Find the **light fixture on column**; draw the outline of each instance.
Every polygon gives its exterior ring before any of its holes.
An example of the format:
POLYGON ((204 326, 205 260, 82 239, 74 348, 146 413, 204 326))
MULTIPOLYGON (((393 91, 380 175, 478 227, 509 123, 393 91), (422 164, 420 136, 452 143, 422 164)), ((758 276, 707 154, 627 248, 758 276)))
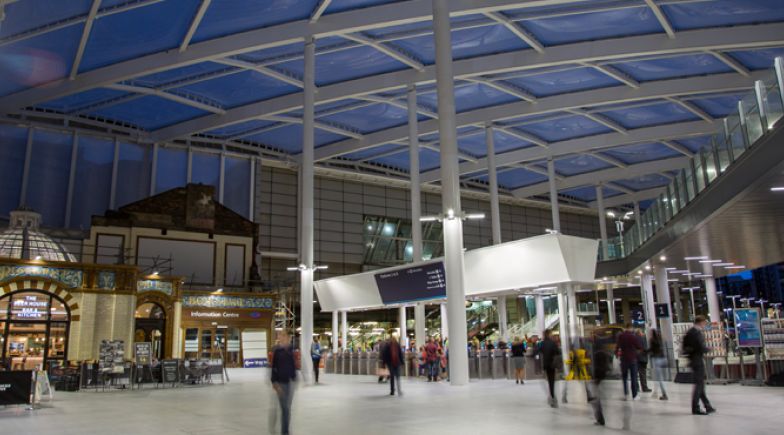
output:
POLYGON ((295 271, 316 270, 324 270, 328 269, 328 265, 314 265, 309 267, 304 264, 301 264, 295 267, 287 267, 287 271, 295 271))
POLYGON ((661 255, 659 258, 660 261, 663 262, 667 260, 667 257, 665 255, 661 255))
POLYGON ((420 217, 420 222, 436 222, 434 221, 442 222, 446 220, 451 220, 459 218, 463 220, 479 220, 485 218, 485 214, 480 212, 476 213, 471 213, 461 212, 456 214, 453 209, 448 209, 446 214, 431 215, 425 216, 420 217))
POLYGON ((558 234, 559 232, 559 231, 552 229, 546 228, 545 231, 548 234, 558 234))
POLYGON ((710 258, 707 256, 691 256, 689 257, 684 257, 684 260, 688 261, 697 260, 706 260, 710 258))

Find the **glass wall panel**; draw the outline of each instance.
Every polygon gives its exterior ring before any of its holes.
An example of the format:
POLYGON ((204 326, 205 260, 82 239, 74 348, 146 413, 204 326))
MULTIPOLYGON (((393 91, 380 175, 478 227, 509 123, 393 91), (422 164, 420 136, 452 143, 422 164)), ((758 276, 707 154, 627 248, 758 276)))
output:
POLYGON ((218 199, 220 169, 220 158, 219 154, 194 152, 192 154, 192 172, 191 183, 198 183, 215 187, 214 194, 215 199, 218 199))
POLYGON ((64 223, 64 216, 69 180, 73 135, 43 130, 36 130, 34 134, 32 156, 27 194, 27 204, 42 215, 43 226, 52 227, 62 227, 64 223))
POLYGON ((7 125, 0 125, 0 168, 0 211, 0 215, 7 216, 9 212, 16 208, 19 204, 21 185, 25 158, 28 129, 7 125))
POLYGON ((707 148, 704 153, 705 169, 708 178, 708 182, 713 181, 717 176, 719 171, 717 170, 716 163, 715 155, 712 148, 707 148))
POLYGON ((762 136, 763 132, 763 128, 756 99, 756 93, 752 92, 743 98, 743 106, 745 114, 746 126, 746 132, 748 140, 748 144, 752 144, 762 136))
POLYGON ((223 204, 238 213, 252 220, 253 220, 249 214, 250 186, 252 159, 247 159, 227 156, 224 161, 225 167, 224 184, 225 182, 223 204))
POLYGON ((155 192, 159 193, 179 187, 185 186, 187 179, 187 153, 185 149, 159 147, 157 161, 156 184, 155 192))
POLYGON ((152 146, 120 142, 120 149, 116 193, 116 207, 121 207, 125 205, 139 200, 145 197, 149 194, 150 184, 150 178, 152 166, 152 146))
POLYGON ((765 105, 767 117, 767 128, 770 129, 780 119, 784 116, 784 103, 781 99, 781 95, 775 75, 775 73, 764 80, 765 86, 765 105))
POLYGON ((705 187, 705 182, 703 169, 702 162, 702 153, 700 152, 694 157, 695 167, 695 171, 694 176, 696 181, 697 187, 697 192, 701 192, 705 187))
POLYGON ((92 215, 103 215, 108 208, 111 192, 111 180, 114 152, 114 143, 110 140, 87 136, 79 136, 78 151, 71 214, 71 227, 85 229, 89 228, 92 215))

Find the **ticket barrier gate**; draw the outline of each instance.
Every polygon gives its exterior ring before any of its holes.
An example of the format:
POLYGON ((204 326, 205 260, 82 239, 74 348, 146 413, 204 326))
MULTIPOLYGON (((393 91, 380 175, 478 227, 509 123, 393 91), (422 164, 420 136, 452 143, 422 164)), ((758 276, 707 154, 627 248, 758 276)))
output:
POLYGON ((325 356, 325 373, 330 374, 336 373, 335 372, 335 358, 333 353, 327 353, 325 356))
POLYGON ((372 375, 377 375, 377 370, 379 358, 379 352, 369 352, 367 362, 367 373, 365 374, 372 375))
POLYGON ((478 362, 478 358, 475 349, 469 349, 468 361, 469 375, 469 379, 478 379, 479 377, 478 362))
POLYGON ((477 360, 478 360, 477 369, 479 373, 479 379, 489 379, 493 376, 492 368, 490 365, 490 352, 486 350, 480 350, 477 360))
POLYGON ((491 371, 491 375, 492 379, 503 379, 506 377, 508 370, 508 361, 507 354, 506 350, 501 350, 497 349, 491 351, 490 361, 491 371))
POLYGON ((360 352, 358 355, 358 369, 357 374, 362 375, 367 375, 368 373, 368 360, 369 362, 368 353, 366 352, 360 352))
POLYGON ((350 374, 351 372, 351 365, 350 367, 351 359, 351 353, 348 351, 344 351, 342 354, 342 374, 350 374))
POLYGON ((359 353, 351 353, 350 356, 350 369, 349 374, 356 375, 360 374, 359 373, 359 353))

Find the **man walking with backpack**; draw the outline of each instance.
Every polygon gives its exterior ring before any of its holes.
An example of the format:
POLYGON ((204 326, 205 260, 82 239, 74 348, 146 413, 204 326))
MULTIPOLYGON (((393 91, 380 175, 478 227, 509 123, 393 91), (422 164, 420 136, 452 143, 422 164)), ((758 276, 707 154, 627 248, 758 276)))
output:
POLYGON ((703 331, 707 324, 707 320, 704 316, 698 315, 695 319, 694 326, 688 331, 683 340, 683 353, 688 357, 693 374, 694 380, 694 387, 692 397, 692 414, 697 415, 706 415, 716 412, 716 409, 712 407, 706 395, 705 390, 706 368, 705 370, 704 356, 709 350, 706 345, 703 331), (705 411, 700 410, 699 401, 702 401, 705 411))

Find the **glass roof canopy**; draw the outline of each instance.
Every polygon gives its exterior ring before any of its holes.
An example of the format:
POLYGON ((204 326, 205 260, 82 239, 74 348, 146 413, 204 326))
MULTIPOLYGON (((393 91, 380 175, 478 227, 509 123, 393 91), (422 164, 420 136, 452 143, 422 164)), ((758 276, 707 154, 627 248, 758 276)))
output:
MULTIPOLYGON (((316 147, 318 164, 339 163, 344 170, 384 172, 391 177, 405 177, 408 168, 406 87, 416 83, 423 180, 437 183, 439 161, 433 39, 429 0, 164 0, 77 0, 67 1, 17 0, 4 5, 5 18, 0 23, 0 109, 6 122, 18 122, 18 115, 65 124, 83 122, 145 142, 172 143, 188 141, 192 146, 221 147, 287 160, 300 152, 304 36, 313 35, 316 41, 316 147)), ((784 50, 784 4, 779 0, 613 0, 491 1, 452 1, 452 32, 459 145, 464 181, 481 185, 487 179, 484 125, 492 125, 500 165, 499 184, 506 194, 543 182, 547 157, 553 155, 563 194, 587 203, 595 199, 595 188, 568 182, 577 175, 593 174, 592 183, 605 183, 605 197, 655 197, 670 181, 669 172, 680 168, 717 128, 714 121, 737 110, 737 101, 784 50)))

